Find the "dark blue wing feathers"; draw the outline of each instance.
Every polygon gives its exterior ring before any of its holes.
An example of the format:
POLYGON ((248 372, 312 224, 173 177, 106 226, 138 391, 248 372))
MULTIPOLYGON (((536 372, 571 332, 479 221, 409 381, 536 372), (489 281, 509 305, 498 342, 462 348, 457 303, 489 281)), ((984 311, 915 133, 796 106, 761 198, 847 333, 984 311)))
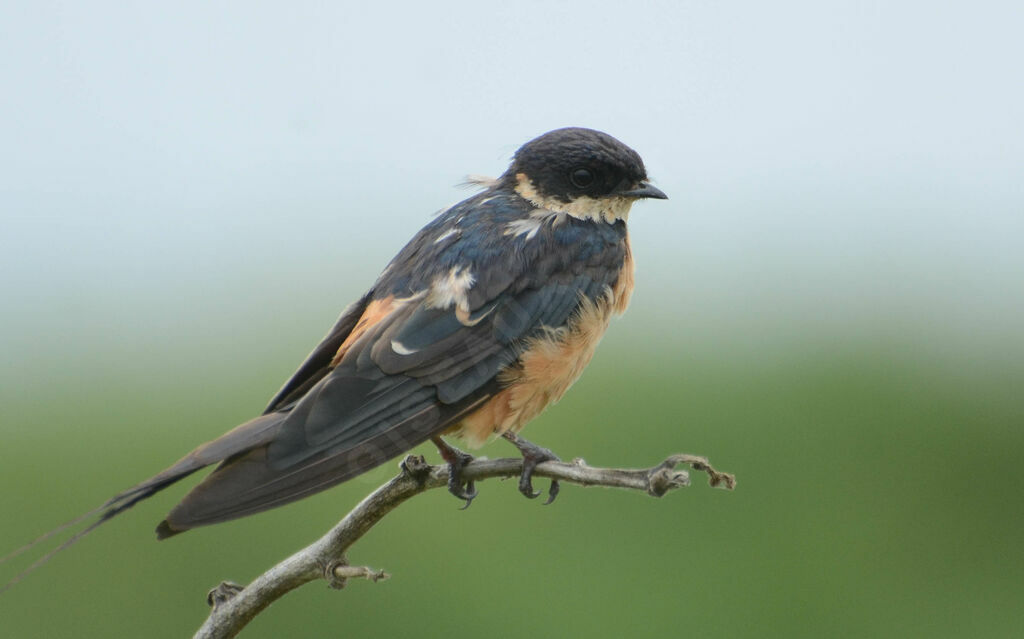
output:
POLYGON ((330 370, 330 363, 341 344, 352 330, 365 310, 373 294, 372 290, 356 302, 348 306, 342 313, 331 330, 292 376, 273 397, 264 411, 264 415, 278 410, 299 398, 304 394, 330 370))
POLYGON ((624 223, 606 224, 565 217, 545 219, 534 235, 505 233, 510 223, 527 218, 534 208, 518 197, 484 192, 453 208, 431 222, 397 255, 369 294, 359 302, 358 313, 347 313, 267 407, 286 414, 272 443, 226 461, 167 517, 174 529, 233 518, 301 497, 359 474, 441 432, 463 414, 500 389, 499 372, 517 359, 531 338, 565 325, 584 299, 596 300, 614 285, 625 260, 626 243, 624 223), (474 282, 466 293, 470 316, 460 319, 453 308, 429 308, 423 293, 457 267, 473 274, 474 282), (343 360, 332 368, 330 362, 370 301, 410 297, 414 300, 400 307, 352 344, 343 360))
POLYGON ((270 450, 274 463, 291 463, 340 446, 355 446, 381 428, 418 412, 431 403, 454 404, 474 399, 503 368, 516 360, 528 339, 566 324, 584 298, 595 300, 614 284, 624 260, 625 230, 622 224, 611 225, 564 218, 557 224, 547 221, 533 238, 505 235, 504 225, 523 218, 529 211, 518 198, 499 197, 482 204, 484 193, 452 209, 430 224, 400 252, 376 286, 375 297, 419 295, 455 267, 471 272, 475 278, 468 294, 478 296, 468 322, 459 320, 453 308, 432 308, 422 301, 410 303, 354 345, 347 358, 298 403, 270 450))

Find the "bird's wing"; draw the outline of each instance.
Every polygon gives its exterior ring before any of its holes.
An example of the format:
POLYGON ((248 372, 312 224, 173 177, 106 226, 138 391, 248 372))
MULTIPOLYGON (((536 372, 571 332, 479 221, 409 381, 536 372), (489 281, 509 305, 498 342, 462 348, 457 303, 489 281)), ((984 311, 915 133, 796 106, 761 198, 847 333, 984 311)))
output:
POLYGON ((331 361, 340 346, 347 338, 365 311, 372 293, 366 294, 359 300, 349 305, 341 314, 333 327, 270 401, 263 414, 267 414, 276 411, 299 398, 314 384, 329 372, 331 361))
MULTIPOLYGON (((566 323, 585 298, 595 300, 604 295, 619 275, 623 247, 605 242, 597 255, 591 246, 582 260, 563 254, 558 260, 539 261, 519 270, 483 269, 472 287, 478 297, 471 306, 439 305, 436 293, 426 289, 402 298, 376 293, 333 358, 333 367, 284 413, 269 443, 227 459, 173 510, 158 530, 163 537, 200 525, 231 519, 287 503, 327 488, 374 467, 439 433, 498 390, 498 371, 516 360, 528 338, 566 323)), ((573 247, 561 247, 564 253, 573 253, 573 247)))

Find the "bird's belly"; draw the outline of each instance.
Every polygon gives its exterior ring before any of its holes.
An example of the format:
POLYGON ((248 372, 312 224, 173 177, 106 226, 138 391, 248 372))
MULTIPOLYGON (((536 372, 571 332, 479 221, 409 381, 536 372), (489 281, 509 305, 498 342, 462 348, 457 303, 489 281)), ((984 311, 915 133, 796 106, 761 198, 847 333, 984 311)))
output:
POLYGON ((558 401, 579 377, 590 360, 613 315, 623 313, 630 301, 634 283, 634 262, 627 238, 623 264, 615 284, 598 300, 583 299, 577 312, 566 326, 551 330, 531 340, 517 361, 501 372, 498 377, 503 389, 446 431, 466 439, 471 446, 479 446, 492 435, 510 431, 517 432, 529 421, 538 415, 550 404, 558 401))
POLYGON ((517 432, 529 421, 538 415, 550 404, 558 401, 577 379, 591 359, 608 325, 614 305, 611 299, 605 298, 597 302, 585 302, 578 313, 568 325, 532 339, 516 363, 503 370, 499 375, 503 388, 493 397, 459 422, 449 431, 467 440, 470 445, 477 446, 485 442, 490 435, 510 431, 517 432))

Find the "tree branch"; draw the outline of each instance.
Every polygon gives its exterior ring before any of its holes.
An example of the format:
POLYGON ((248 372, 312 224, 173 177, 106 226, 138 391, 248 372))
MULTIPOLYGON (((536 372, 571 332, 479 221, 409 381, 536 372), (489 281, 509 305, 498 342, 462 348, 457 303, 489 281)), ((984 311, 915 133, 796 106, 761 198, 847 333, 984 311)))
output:
MULTIPOLYGON (((195 635, 195 639, 222 639, 236 636, 244 626, 271 603, 290 591, 310 581, 326 579, 333 588, 343 588, 349 578, 386 579, 390 575, 365 567, 350 567, 345 560, 346 551, 388 513, 405 501, 425 491, 448 486, 448 466, 431 466, 420 456, 409 455, 401 464, 401 472, 364 499, 331 530, 320 539, 271 568, 244 587, 228 582, 223 583, 208 594, 208 601, 212 607, 211 614, 195 635)), ((704 457, 678 454, 649 469, 614 469, 589 467, 580 458, 571 463, 545 462, 537 466, 533 475, 588 486, 604 486, 640 490, 658 498, 672 489, 690 485, 689 473, 674 468, 683 463, 708 474, 710 485, 730 489, 736 485, 733 475, 716 471, 704 457)), ((469 480, 520 476, 523 464, 521 459, 504 458, 495 460, 477 459, 465 466, 462 479, 469 480)))

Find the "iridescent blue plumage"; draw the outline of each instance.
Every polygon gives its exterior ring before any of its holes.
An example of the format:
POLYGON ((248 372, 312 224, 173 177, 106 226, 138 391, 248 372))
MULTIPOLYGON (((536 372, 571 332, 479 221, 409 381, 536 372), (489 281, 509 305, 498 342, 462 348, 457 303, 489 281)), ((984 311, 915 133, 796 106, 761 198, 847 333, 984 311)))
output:
POLYGON ((448 209, 420 231, 389 264, 374 290, 377 297, 392 295, 406 297, 429 288, 433 281, 456 268, 466 269, 474 275, 474 283, 469 292, 471 309, 475 310, 509 287, 514 294, 529 286, 539 286, 558 272, 579 273, 582 269, 597 267, 611 270, 602 279, 605 285, 610 285, 622 263, 625 251, 626 227, 624 222, 609 224, 577 219, 567 215, 530 216, 538 212, 538 208, 517 195, 486 190, 448 209), (534 219, 539 227, 534 235, 509 233, 509 224, 534 219))
POLYGON ((559 129, 528 142, 516 154, 509 169, 490 186, 432 219, 394 258, 370 290, 342 313, 335 325, 270 402, 262 415, 197 448, 165 471, 111 499, 105 506, 102 522, 207 464, 220 464, 174 508, 156 530, 160 539, 193 528, 261 511, 310 495, 368 470, 430 438, 452 429, 477 439, 508 430, 514 432, 567 389, 586 365, 611 315, 625 309, 632 286, 632 264, 624 220, 633 201, 666 196, 648 183, 640 156, 609 135, 586 129, 559 129))

